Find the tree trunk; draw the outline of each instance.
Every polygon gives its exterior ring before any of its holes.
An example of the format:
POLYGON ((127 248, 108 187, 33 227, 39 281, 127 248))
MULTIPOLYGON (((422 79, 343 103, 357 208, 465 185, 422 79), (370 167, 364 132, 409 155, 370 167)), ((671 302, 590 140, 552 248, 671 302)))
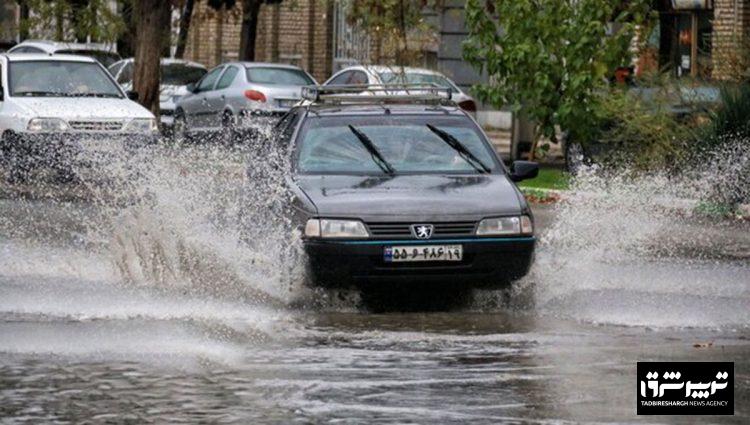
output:
POLYGON ((19 37, 19 41, 23 41, 29 38, 29 34, 28 23, 30 16, 30 11, 28 3, 22 0, 18 1, 20 12, 20 20, 19 37))
POLYGON ((129 2, 118 2, 118 9, 125 26, 124 30, 117 39, 117 52, 123 57, 135 57, 135 43, 136 33, 135 18, 133 15, 133 5, 129 2))
POLYGON ((243 0, 243 12, 241 32, 241 38, 239 56, 239 60, 244 61, 255 61, 255 45, 257 33, 258 16, 263 0, 243 0))
POLYGON ((179 26, 179 30, 176 47, 175 58, 183 59, 186 47, 187 39, 190 27, 195 0, 186 0, 181 14, 179 26))
POLYGON ((159 112, 160 61, 164 45, 169 41, 169 24, 171 8, 170 2, 162 0, 135 0, 133 13, 135 21, 136 31, 134 82, 134 90, 139 94, 139 103, 149 110, 158 118, 159 112))

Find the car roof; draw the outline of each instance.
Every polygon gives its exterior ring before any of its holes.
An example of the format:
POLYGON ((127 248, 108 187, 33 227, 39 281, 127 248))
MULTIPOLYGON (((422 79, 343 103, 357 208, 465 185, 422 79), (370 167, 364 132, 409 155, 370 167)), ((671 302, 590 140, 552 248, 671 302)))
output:
POLYGON ((26 53, 4 53, 3 55, 11 62, 34 61, 56 61, 79 62, 98 63, 96 60, 90 57, 86 56, 63 54, 26 53))
POLYGON ((115 54, 115 52, 104 43, 84 43, 62 42, 47 40, 26 40, 12 47, 14 49, 24 46, 33 46, 44 50, 49 53, 53 53, 58 50, 71 50, 94 51, 98 51, 115 54))
POLYGON ((354 65, 342 69, 335 73, 352 70, 358 70, 367 71, 371 73, 398 72, 404 71, 405 73, 409 73, 431 75, 436 75, 445 76, 441 72, 424 68, 412 67, 408 67, 381 65, 354 65))
POLYGON ((298 108, 309 108, 315 115, 326 116, 370 115, 433 115, 456 116, 467 116, 458 106, 452 105, 419 104, 399 103, 389 104, 373 103, 371 104, 313 104, 306 106, 301 106, 298 108))
POLYGON ((257 67, 270 67, 288 69, 299 70, 303 70, 301 67, 289 64, 285 64, 266 62, 230 62, 229 64, 234 64, 243 66, 248 68, 257 67))
MULTIPOLYGON (((174 58, 162 58, 160 61, 161 65, 179 64, 184 65, 196 67, 206 69, 206 68, 203 64, 196 62, 182 59, 174 58)), ((134 62, 134 58, 129 58, 123 59, 114 63, 110 66, 120 63, 130 63, 134 62)))

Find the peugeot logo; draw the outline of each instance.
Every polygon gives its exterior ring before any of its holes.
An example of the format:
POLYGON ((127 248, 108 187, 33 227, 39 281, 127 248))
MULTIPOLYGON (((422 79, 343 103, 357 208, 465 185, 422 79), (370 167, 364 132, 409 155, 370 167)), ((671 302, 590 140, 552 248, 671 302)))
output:
POLYGON ((418 239, 430 239, 433 234, 434 226, 431 224, 413 224, 411 228, 413 235, 418 239))

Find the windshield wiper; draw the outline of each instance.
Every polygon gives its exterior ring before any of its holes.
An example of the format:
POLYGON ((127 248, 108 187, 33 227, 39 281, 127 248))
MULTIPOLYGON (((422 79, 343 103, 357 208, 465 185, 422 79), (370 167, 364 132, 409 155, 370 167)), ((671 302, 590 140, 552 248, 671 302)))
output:
POLYGON ((394 174, 395 172, 394 168, 389 164, 375 146, 370 138, 362 132, 352 125, 348 125, 349 129, 353 132, 358 139, 371 155, 374 161, 382 170, 388 174, 394 174))
POLYGON ((111 98, 120 98, 121 96, 116 94, 106 93, 73 93, 75 94, 70 94, 71 97, 92 97, 111 98))
POLYGON ((64 93, 44 91, 21 91, 12 93, 15 96, 32 96, 30 97, 36 96, 43 97, 41 96, 48 97, 65 97, 70 96, 64 93))
POLYGON ((447 144, 460 154, 463 159, 480 173, 490 173, 491 169, 489 168, 473 154, 457 139, 451 134, 428 123, 426 125, 429 129, 443 140, 447 144))

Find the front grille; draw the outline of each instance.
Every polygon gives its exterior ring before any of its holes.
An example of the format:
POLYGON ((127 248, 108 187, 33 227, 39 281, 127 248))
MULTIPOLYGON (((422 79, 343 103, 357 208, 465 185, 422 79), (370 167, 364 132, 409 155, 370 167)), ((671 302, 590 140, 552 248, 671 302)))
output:
POLYGON ((76 121, 69 121, 68 123, 73 130, 82 131, 90 131, 94 132, 103 131, 118 131, 122 129, 123 125, 122 121, 109 120, 105 121, 83 120, 78 120, 76 121))
MULTIPOLYGON (((411 226, 415 224, 427 224, 422 222, 405 223, 403 222, 372 222, 366 224, 372 236, 378 238, 409 239, 417 239, 412 235, 411 226)), ((464 221, 460 222, 433 222, 434 230, 431 239, 473 236, 475 231, 476 222, 470 221, 464 221)))

